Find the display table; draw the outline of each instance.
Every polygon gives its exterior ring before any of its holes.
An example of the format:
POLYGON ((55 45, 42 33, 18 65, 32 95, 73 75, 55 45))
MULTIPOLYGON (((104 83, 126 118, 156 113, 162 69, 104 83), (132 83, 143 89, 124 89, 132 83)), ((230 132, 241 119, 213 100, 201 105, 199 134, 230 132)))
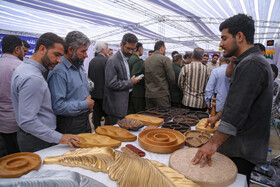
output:
MULTIPOLYGON (((42 165, 40 169, 41 170, 65 170, 74 171, 86 176, 90 177, 106 185, 111 187, 115 187, 117 186, 117 182, 110 179, 107 173, 99 172, 95 172, 78 167, 71 167, 54 164, 50 165, 42 165)), ((121 147, 120 147, 115 150, 120 150, 120 148, 125 146, 127 144, 131 144, 141 149, 146 152, 146 156, 142 158, 146 158, 151 160, 155 160, 164 164, 168 166, 169 158, 171 154, 159 154, 150 152, 145 150, 139 145, 138 140, 137 140, 133 142, 122 142, 122 143, 121 147)), ((42 161, 47 157, 55 156, 59 156, 65 153, 70 150, 73 150, 67 145, 57 145, 35 152, 36 154, 40 155, 42 161)), ((246 176, 244 175, 238 174, 236 179, 234 183, 229 186, 231 187, 247 187, 246 176)), ((136 132, 131 131, 133 134, 137 135, 141 132, 143 128, 136 132)), ((186 148, 187 146, 183 147, 186 148)))

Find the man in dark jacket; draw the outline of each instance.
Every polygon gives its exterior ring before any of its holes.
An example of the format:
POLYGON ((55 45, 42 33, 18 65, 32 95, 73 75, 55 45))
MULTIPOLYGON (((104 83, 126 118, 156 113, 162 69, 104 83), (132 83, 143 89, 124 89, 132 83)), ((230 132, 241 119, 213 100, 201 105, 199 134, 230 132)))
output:
MULTIPOLYGON (((133 86, 133 91, 130 93, 128 110, 128 114, 131 114, 136 113, 140 111, 144 111, 145 109, 145 83, 143 78, 141 81, 133 86)), ((138 42, 136 46, 136 52, 134 52, 131 56, 128 61, 130 72, 130 77, 134 76, 132 75, 138 76, 142 74, 144 74, 144 68, 143 70, 144 62, 140 57, 143 53, 143 48, 142 43, 138 42)))
MULTIPOLYGON (((183 97, 183 93, 181 89, 179 88, 177 84, 173 84, 171 87, 170 91, 171 101, 171 106, 174 107, 180 108, 181 106, 182 99, 183 97)), ((182 65, 182 55, 180 54, 176 54, 173 59, 172 67, 175 74, 175 83, 179 82, 178 81, 178 77, 180 73, 182 65)))
POLYGON ((138 40, 136 36, 130 33, 128 33, 123 36, 122 41, 120 45, 121 49, 111 57, 107 61, 105 69, 105 82, 103 103, 104 111, 108 114, 110 122, 112 125, 117 123, 117 121, 123 118, 127 115, 129 95, 129 92, 131 92, 134 84, 138 83, 142 78, 136 79, 134 75, 130 78, 129 66, 127 61, 128 59, 136 49, 136 47, 138 40))
POLYGON ((104 111, 103 108, 103 97, 104 93, 105 75, 105 67, 109 50, 108 47, 108 43, 101 41, 97 41, 95 45, 95 49, 97 54, 97 56, 90 61, 89 66, 88 72, 88 76, 94 83, 94 89, 91 93, 91 96, 95 103, 93 110, 93 116, 92 121, 94 125, 95 129, 99 126, 101 126, 100 122, 103 115, 105 118, 105 124, 108 124, 107 115, 104 111))

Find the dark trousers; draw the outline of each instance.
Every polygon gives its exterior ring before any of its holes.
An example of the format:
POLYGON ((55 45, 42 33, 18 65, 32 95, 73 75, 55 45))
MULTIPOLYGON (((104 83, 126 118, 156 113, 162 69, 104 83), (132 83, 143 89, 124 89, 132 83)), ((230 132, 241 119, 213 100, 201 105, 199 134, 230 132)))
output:
POLYGON ((146 108, 148 109, 159 106, 163 106, 170 107, 171 105, 170 98, 168 95, 163 97, 157 98, 146 98, 146 108))
POLYGON ((5 152, 2 156, 10 154, 17 153, 19 152, 19 149, 17 141, 17 132, 11 133, 1 133, 0 131, 0 135, 2 140, 3 148, 5 149, 4 153, 5 152))
POLYGON ((134 97, 133 98, 132 93, 130 93, 129 96, 128 110, 128 114, 134 114, 138 112, 143 111, 145 110, 146 104, 145 97, 134 97))
POLYGON ((117 124, 117 121, 122 119, 125 117, 119 117, 111 115, 108 115, 110 121, 110 125, 111 125, 117 124))
POLYGON ((23 152, 35 152, 40 150, 43 149, 50 147, 57 144, 53 143, 49 143, 42 140, 28 133, 27 133, 21 129, 19 129, 17 133, 17 139, 20 151, 23 152))
POLYGON ((103 115, 105 119, 105 125, 109 125, 109 121, 108 116, 103 109, 103 99, 99 99, 93 98, 94 102, 95 101, 93 110, 93 114, 92 121, 94 125, 94 126, 96 130, 98 126, 101 126, 101 119, 103 115))
POLYGON ((249 182, 251 177, 251 173, 253 169, 255 166, 256 165, 242 158, 236 157, 230 157, 230 159, 234 162, 238 169, 238 173, 245 175, 246 175, 247 181, 248 186, 249 186, 249 182))
POLYGON ((180 108, 182 107, 182 104, 181 103, 177 103, 171 102, 171 106, 173 107, 180 108))
POLYGON ((56 130, 61 133, 64 134, 75 134, 86 133, 90 133, 92 132, 88 116, 89 116, 89 112, 87 112, 80 115, 72 117, 73 116, 57 116, 57 126, 56 130))

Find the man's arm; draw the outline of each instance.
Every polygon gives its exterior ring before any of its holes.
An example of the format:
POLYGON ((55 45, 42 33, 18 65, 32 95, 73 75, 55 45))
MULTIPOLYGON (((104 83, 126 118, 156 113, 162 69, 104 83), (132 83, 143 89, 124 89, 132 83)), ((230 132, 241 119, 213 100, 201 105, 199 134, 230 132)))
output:
POLYGON ((234 62, 236 58, 235 56, 232 56, 229 64, 228 65, 226 69, 226 75, 227 77, 231 77, 234 70, 234 62))
POLYGON ((183 66, 183 68, 182 68, 178 77, 178 83, 177 84, 179 88, 183 91, 185 91, 182 89, 184 89, 185 75, 185 70, 187 66, 185 66, 187 65, 183 66))
POLYGON ((215 91, 217 81, 216 76, 215 69, 214 69, 211 74, 206 86, 205 93, 205 101, 206 103, 208 108, 211 109, 210 105, 211 103, 211 98, 212 98, 214 94, 214 89, 215 91))
POLYGON ((175 85, 175 75, 172 67, 172 63, 169 58, 166 57, 165 59, 164 66, 167 77, 167 78, 169 85, 169 89, 174 83, 175 85))
POLYGON ((62 138, 62 134, 54 130, 50 129, 47 125, 42 123, 38 118, 38 114, 40 110, 43 99, 48 88, 43 86, 42 85, 42 79, 34 76, 35 77, 30 78, 26 80, 17 87, 18 93, 18 120, 17 122, 20 128, 26 132, 31 134, 36 137, 50 143, 59 143, 60 139, 62 138))
MULTIPOLYGON (((111 58, 107 61, 105 71, 105 85, 109 88, 115 90, 128 90, 132 88, 133 88, 133 81, 130 79, 123 79, 123 80, 118 78, 118 72, 122 70, 118 69, 118 68, 122 68, 120 66, 118 67, 117 63, 122 63, 120 62, 114 62, 111 58)), ((126 75, 125 75, 123 76, 128 76, 126 75)))

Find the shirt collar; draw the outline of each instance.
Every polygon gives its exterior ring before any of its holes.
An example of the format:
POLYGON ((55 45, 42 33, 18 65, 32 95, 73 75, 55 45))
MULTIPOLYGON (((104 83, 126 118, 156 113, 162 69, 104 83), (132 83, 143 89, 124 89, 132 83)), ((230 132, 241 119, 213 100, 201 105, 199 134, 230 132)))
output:
POLYGON ((31 59, 24 59, 24 63, 33 65, 34 66, 42 72, 42 74, 46 72, 47 70, 43 65, 38 62, 31 59))
POLYGON ((125 63, 128 59, 128 58, 124 56, 121 50, 119 50, 123 59, 124 62, 125 60, 125 63))
POLYGON ((238 57, 237 58, 234 63, 237 64, 250 54, 254 52, 259 52, 260 54, 260 51, 258 47, 259 46, 255 46, 253 47, 252 47, 248 49, 244 52, 238 57))
POLYGON ((72 67, 75 69, 77 69, 77 67, 72 64, 68 59, 63 56, 62 55, 61 62, 62 63, 69 69, 72 67))
POLYGON ((2 58, 11 58, 15 59, 20 60, 19 58, 13 55, 8 53, 4 53, 3 55, 2 53, 2 58))

